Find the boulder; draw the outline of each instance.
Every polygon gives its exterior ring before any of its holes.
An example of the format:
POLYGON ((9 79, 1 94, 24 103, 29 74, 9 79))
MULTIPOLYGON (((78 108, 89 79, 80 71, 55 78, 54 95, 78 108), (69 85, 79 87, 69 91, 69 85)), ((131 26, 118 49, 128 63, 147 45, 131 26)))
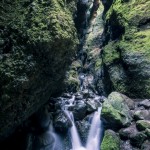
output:
POLYGON ((66 112, 61 111, 57 111, 55 116, 54 119, 54 126, 57 131, 64 133, 66 133, 71 126, 72 126, 72 122, 69 117, 64 113, 66 112))
POLYGON ((73 109, 74 119, 77 120, 82 120, 86 115, 87 110, 87 106, 83 100, 78 100, 73 109))
POLYGON ((101 144, 101 150, 120 150, 120 140, 118 136, 114 131, 110 130, 106 130, 104 136, 103 140, 101 144))
POLYGON ((128 139, 137 132, 136 125, 131 125, 130 127, 124 128, 119 131, 119 136, 120 134, 121 139, 126 140, 128 139))
POLYGON ((143 101, 138 104, 140 106, 144 106, 146 108, 150 108, 150 99, 147 99, 143 101))
POLYGON ((133 149, 133 147, 131 145, 129 140, 125 141, 121 141, 120 149, 122 150, 140 150, 135 148, 133 149))
POLYGON ((150 121, 148 120, 140 120, 136 122, 136 125, 139 130, 144 130, 148 128, 149 130, 150 128, 150 121))
POLYGON ((120 93, 116 92, 112 92, 108 97, 109 98, 105 100, 103 104, 102 111, 102 117, 108 122, 108 126, 111 128, 121 128, 123 126, 129 125, 132 119, 132 118, 130 114, 130 110, 128 106, 124 100, 124 99, 120 93))
POLYGON ((150 119, 150 111, 148 110, 138 110, 134 112, 134 116, 135 120, 141 120, 150 119))

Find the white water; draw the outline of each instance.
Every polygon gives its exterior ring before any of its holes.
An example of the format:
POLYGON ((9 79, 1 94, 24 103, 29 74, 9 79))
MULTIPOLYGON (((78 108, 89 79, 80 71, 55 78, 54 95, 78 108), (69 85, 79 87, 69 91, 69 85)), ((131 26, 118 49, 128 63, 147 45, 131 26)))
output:
POLYGON ((65 111, 68 116, 72 121, 72 126, 70 130, 71 134, 71 140, 72 146, 72 150, 85 150, 82 146, 78 133, 75 125, 73 116, 72 112, 70 112, 66 110, 67 111, 65 111))
POLYGON ((86 150, 99 150, 100 144, 100 138, 101 122, 100 118, 101 112, 101 106, 100 108, 99 106, 98 111, 95 112, 92 120, 91 127, 89 133, 87 142, 86 146, 86 150))
POLYGON ((72 121, 72 126, 70 130, 71 136, 72 150, 99 150, 100 148, 100 137, 101 123, 100 119, 101 111, 101 107, 97 109, 99 110, 95 112, 91 123, 91 126, 88 136, 86 147, 83 147, 80 140, 76 127, 74 121, 73 114, 70 112, 66 110, 67 111, 65 111, 68 116, 72 121))

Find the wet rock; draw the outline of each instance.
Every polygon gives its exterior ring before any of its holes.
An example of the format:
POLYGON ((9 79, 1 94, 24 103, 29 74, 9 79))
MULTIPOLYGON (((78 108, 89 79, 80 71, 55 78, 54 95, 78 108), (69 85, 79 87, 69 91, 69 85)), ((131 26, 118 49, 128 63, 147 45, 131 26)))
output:
POLYGON ((119 134, 121 138, 121 139, 126 140, 130 138, 130 136, 134 135, 137 131, 136 126, 134 125, 129 126, 131 127, 121 129, 119 132, 119 134))
POLYGON ((146 140, 142 145, 141 150, 149 150, 150 148, 150 140, 146 140))
POLYGON ((133 149, 133 147, 131 145, 129 140, 125 141, 121 141, 120 149, 123 150, 136 150, 138 149, 133 149))
POLYGON ((78 100, 74 107, 73 112, 75 121, 76 120, 81 120, 86 116, 87 108, 87 107, 84 101, 80 100, 78 100))
POLYGON ((148 99, 147 99, 143 101, 138 104, 140 106, 144 106, 146 108, 150 108, 150 100, 148 99))
POLYGON ((138 130, 144 130, 148 128, 149 130, 150 128, 150 121, 146 120, 140 120, 136 122, 136 127, 137 125, 138 130))
POLYGON ((130 136, 130 140, 132 145, 140 148, 142 144, 145 140, 147 137, 143 132, 136 132, 130 136))
POLYGON ((110 130, 106 130, 104 136, 103 140, 101 144, 101 150, 120 150, 120 140, 118 136, 114 131, 110 130))
POLYGON ((108 97, 109 98, 105 100, 103 104, 102 111, 102 117, 107 121, 109 122, 106 125, 111 128, 120 128, 124 126, 126 126, 130 124, 132 119, 130 112, 130 110, 128 106, 124 100, 124 97, 123 99, 122 94, 116 92, 112 92, 108 97))
POLYGON ((85 145, 86 145, 86 143, 88 135, 89 130, 91 125, 90 125, 89 121, 84 119, 85 120, 79 121, 77 121, 76 124, 77 128, 79 132, 79 134, 81 138, 82 143, 85 145))
POLYGON ((141 120, 150 119, 150 111, 148 110, 138 110, 134 112, 134 118, 137 120, 141 120))
POLYGON ((67 131, 68 131, 68 129, 72 126, 72 122, 71 121, 66 114, 62 111, 57 111, 55 116, 54 119, 54 126, 57 131, 64 133, 67 131))
POLYGON ((91 113, 97 110, 98 107, 95 102, 89 99, 86 103, 87 107, 87 112, 90 113, 91 113))

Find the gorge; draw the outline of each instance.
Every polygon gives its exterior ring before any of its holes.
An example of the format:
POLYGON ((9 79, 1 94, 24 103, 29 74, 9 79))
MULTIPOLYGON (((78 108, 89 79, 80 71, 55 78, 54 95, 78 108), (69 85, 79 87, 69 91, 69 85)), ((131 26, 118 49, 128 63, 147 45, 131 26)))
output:
POLYGON ((5 150, 15 149, 16 150, 150 150, 150 0, 56 0, 27 0, 17 1, 3 0, 0 4, 0 149, 5 150))

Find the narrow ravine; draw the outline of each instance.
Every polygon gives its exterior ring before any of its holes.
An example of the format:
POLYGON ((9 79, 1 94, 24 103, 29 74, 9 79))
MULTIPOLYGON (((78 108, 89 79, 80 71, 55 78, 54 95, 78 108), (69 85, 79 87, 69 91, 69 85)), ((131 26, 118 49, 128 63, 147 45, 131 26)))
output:
MULTIPOLYGON (((97 95, 100 93, 94 88, 95 81, 95 77, 96 71, 94 67, 93 69, 93 64, 95 65, 93 61, 94 58, 99 58, 100 52, 101 54, 100 43, 101 37, 103 30, 102 16, 103 8, 101 4, 98 10, 97 10, 92 14, 90 14, 91 8, 93 7, 92 4, 86 12, 86 20, 89 20, 89 22, 86 21, 84 28, 80 27, 80 32, 82 32, 80 35, 80 45, 79 47, 77 61, 79 61, 83 64, 81 68, 77 70, 78 77, 80 82, 80 87, 78 91, 74 93, 68 93, 66 94, 68 98, 61 97, 63 98, 60 99, 66 100, 64 104, 63 103, 61 107, 63 111, 70 121, 72 125, 69 131, 68 135, 70 135, 70 139, 69 139, 71 146, 70 148, 68 147, 64 147, 64 150, 68 150, 71 148, 73 150, 99 150, 100 148, 100 144, 102 140, 102 136, 103 130, 102 123, 100 119, 101 114, 102 104, 104 97, 101 92, 101 95, 97 95), (89 118, 88 120, 88 124, 89 126, 87 131, 85 128, 86 136, 84 140, 79 136, 81 136, 80 130, 76 125, 76 120, 80 124, 79 122, 85 118, 89 118), (87 112, 91 114, 90 117, 86 116, 87 112), (84 109, 92 109, 88 112, 88 110, 82 110, 84 109), (80 114, 81 116, 83 115, 84 116, 80 118, 80 114)), ((64 145, 63 140, 62 141, 62 145, 64 145)), ((100 72, 101 74, 101 69, 100 72)))

